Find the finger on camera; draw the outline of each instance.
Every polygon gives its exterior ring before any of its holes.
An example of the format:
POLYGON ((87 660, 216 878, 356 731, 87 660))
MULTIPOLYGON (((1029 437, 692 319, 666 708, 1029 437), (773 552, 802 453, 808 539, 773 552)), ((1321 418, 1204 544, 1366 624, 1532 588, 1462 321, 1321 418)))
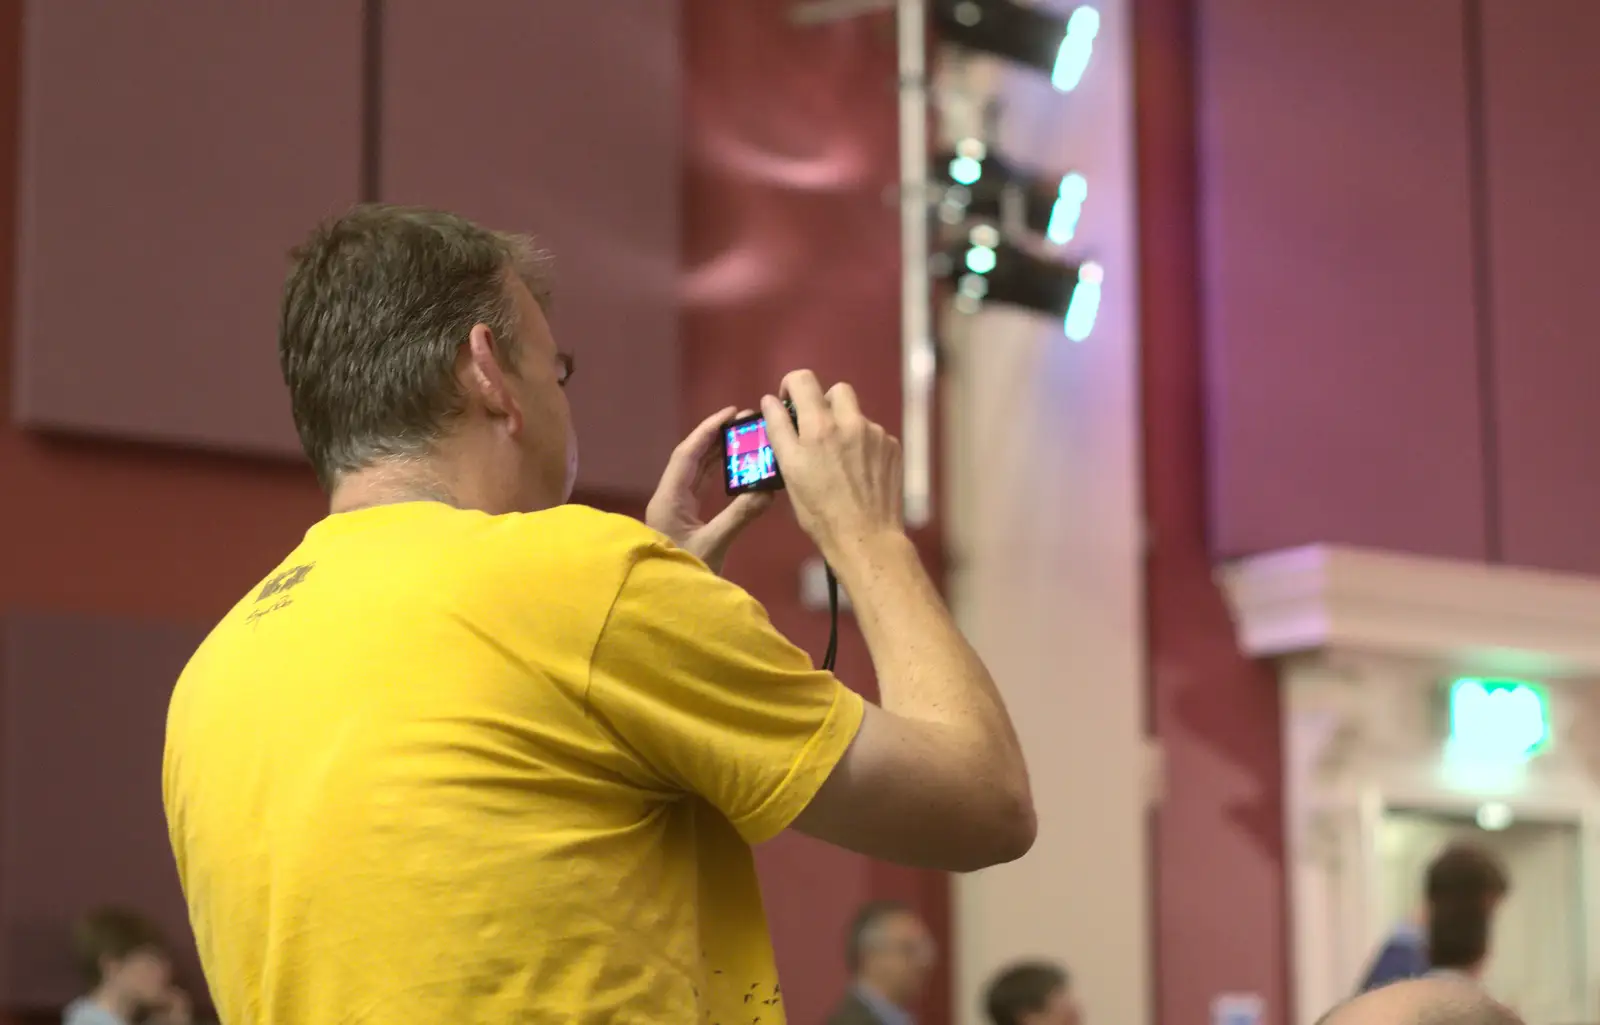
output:
POLYGON ((769 491, 760 491, 756 492, 748 492, 735 498, 728 508, 734 511, 732 515, 742 523, 752 520, 771 506, 776 499, 778 493, 769 491))
POLYGON ((790 373, 784 377, 780 393, 791 401, 795 408, 801 435, 809 437, 826 432, 831 420, 827 399, 816 376, 812 371, 802 369, 790 373))
MULTIPOLYGON (((700 454, 700 459, 694 485, 697 492, 714 468, 720 468, 727 456, 720 438, 714 438, 712 443, 705 444, 700 454)), ((742 420, 754 414, 754 410, 745 407, 730 417, 724 416, 718 426, 718 433, 729 423, 735 420, 742 420)), ((725 413, 734 408, 729 406, 725 413)))
POLYGON ((832 415, 841 428, 857 428, 868 422, 861 411, 857 395, 853 387, 845 382, 838 382, 828 389, 826 396, 832 415))
POLYGON ((772 395, 763 396, 760 404, 762 413, 766 422, 766 436, 781 465, 786 455, 799 443, 796 429, 782 400, 772 395))
POLYGON ((713 471, 720 468, 725 458, 721 445, 716 446, 707 446, 701 453, 696 469, 691 490, 698 493, 712 475, 713 471))
POLYGON ((690 460, 697 460, 702 452, 713 447, 713 443, 723 428, 734 416, 735 407, 729 406, 722 409, 706 418, 699 424, 680 442, 674 453, 674 459, 681 453, 690 460))
POLYGON ((718 452, 720 447, 715 442, 723 426, 729 419, 735 407, 729 406, 708 417, 693 429, 674 449, 662 477, 662 486, 667 487, 692 487, 699 480, 708 453, 718 452))

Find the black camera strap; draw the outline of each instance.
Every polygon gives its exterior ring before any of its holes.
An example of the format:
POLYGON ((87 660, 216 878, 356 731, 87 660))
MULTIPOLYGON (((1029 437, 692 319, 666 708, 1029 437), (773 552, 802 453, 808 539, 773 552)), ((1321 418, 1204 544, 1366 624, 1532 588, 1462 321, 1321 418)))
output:
POLYGON ((830 632, 828 644, 821 663, 821 669, 832 672, 835 665, 838 642, 838 582, 831 565, 824 563, 827 585, 830 622, 830 632))

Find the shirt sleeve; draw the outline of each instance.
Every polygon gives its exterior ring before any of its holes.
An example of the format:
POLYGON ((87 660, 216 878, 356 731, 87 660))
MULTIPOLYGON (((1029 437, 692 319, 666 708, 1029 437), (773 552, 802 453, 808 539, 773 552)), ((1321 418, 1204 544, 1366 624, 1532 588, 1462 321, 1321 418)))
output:
POLYGON ((699 795, 723 813, 749 844, 760 843, 783 831, 808 804, 853 741, 863 717, 863 700, 829 673, 814 669, 808 656, 774 629, 763 607, 742 589, 712 573, 699 560, 668 544, 656 543, 641 550, 624 581, 594 650, 587 693, 590 712, 665 788, 699 795))

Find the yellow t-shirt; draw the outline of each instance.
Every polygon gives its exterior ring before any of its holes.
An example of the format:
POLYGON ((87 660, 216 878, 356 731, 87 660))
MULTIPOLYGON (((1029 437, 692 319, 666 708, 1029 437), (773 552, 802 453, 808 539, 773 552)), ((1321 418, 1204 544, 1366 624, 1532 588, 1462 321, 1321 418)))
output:
POLYGON ((312 527, 301 546, 231 611, 196 653, 177 684, 169 711, 163 785, 170 835, 209 985, 225 1025, 501 1025, 505 1023, 699 1023, 782 1025, 784 1011, 749 845, 774 837, 805 807, 856 735, 864 704, 775 631, 759 603, 636 521, 579 507, 495 517, 432 503, 406 503, 335 515, 312 527))

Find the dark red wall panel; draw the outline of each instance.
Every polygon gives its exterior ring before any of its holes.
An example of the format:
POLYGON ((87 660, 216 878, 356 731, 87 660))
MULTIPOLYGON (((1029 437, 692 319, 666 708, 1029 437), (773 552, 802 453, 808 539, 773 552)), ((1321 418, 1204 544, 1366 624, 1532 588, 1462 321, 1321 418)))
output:
POLYGON ((1199 0, 1199 166, 1212 536, 1215 551, 1224 557, 1309 542, 1343 542, 1473 559, 1485 556, 1485 492, 1476 333, 1462 9, 1460 3, 1377 0, 1285 4, 1274 0, 1199 0))
POLYGON ((677 4, 654 0, 607 0, 603 3, 530 3, 525 0, 474 0, 469 4, 394 0, 384 5, 379 190, 381 199, 449 208, 496 227, 533 233, 556 255, 555 329, 559 345, 576 353, 579 370, 570 392, 579 429, 582 488, 603 492, 649 495, 673 446, 678 424, 678 294, 682 95, 677 4))
POLYGON ((36 0, 25 5, 14 390, 17 417, 24 425, 253 452, 298 454, 275 358, 276 309, 289 247, 316 221, 358 197, 361 134, 361 3, 357 0, 275 5, 176 0, 156 5, 97 0, 36 0))
POLYGON ((1278 690, 1271 666, 1240 654, 1226 604, 1218 589, 1206 536, 1205 419, 1197 218, 1194 21, 1192 0, 1142 0, 1133 7, 1140 266, 1141 394, 1145 513, 1150 537, 1146 582, 1151 727, 1163 750, 1165 786, 1152 837, 1155 1021, 1168 1025, 1209 1021, 1211 999, 1221 992, 1251 992, 1264 997, 1268 1025, 1286 1023, 1290 957, 1284 879, 1284 836, 1278 690))
POLYGON ((1600 4, 1577 0, 1483 0, 1482 9, 1484 116, 1494 380, 1493 402, 1503 557, 1511 563, 1593 574, 1600 573, 1600 476, 1596 471, 1596 439, 1600 437, 1600 339, 1597 335, 1594 245, 1600 237, 1600 119, 1595 102, 1600 93, 1600 4))
POLYGON ((185 984, 204 994, 163 819, 160 780, 167 698, 182 668, 203 637, 202 629, 121 620, 18 614, 5 619, 0 681, 3 686, 3 741, 0 745, 0 880, 0 999, 9 1007, 58 1007, 84 989, 71 956, 70 925, 85 910, 105 902, 129 906, 153 916, 174 939, 185 984))

